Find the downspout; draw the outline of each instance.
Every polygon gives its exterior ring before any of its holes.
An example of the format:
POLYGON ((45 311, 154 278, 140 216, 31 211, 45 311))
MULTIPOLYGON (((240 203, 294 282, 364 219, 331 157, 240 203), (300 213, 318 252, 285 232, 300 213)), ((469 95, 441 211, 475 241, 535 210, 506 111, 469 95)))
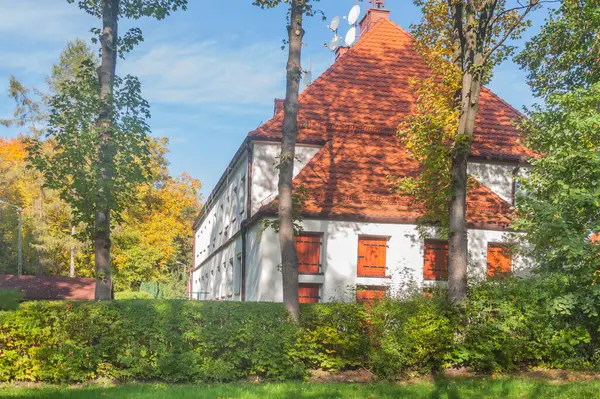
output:
POLYGON ((241 276, 241 301, 246 302, 246 278, 247 256, 247 244, 246 235, 248 222, 250 218, 252 202, 251 199, 252 177, 252 166, 253 156, 251 144, 249 140, 246 145, 247 153, 247 182, 246 195, 247 199, 246 208, 246 219, 241 223, 242 246, 241 276))
POLYGON ((188 292, 189 300, 193 300, 193 275, 195 267, 195 262, 196 256, 195 247, 197 230, 193 227, 193 236, 192 238, 193 242, 193 246, 192 259, 189 278, 188 285, 188 292))

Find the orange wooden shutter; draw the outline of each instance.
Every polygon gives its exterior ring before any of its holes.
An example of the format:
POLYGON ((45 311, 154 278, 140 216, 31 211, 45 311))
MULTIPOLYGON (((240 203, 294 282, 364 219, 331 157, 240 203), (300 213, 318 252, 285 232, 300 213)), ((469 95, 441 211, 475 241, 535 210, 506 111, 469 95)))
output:
POLYGON ((447 280, 448 276, 448 244, 446 241, 426 240, 424 247, 424 258, 423 277, 424 279, 443 280, 447 280))
POLYGON ((508 246, 500 244, 489 244, 487 254, 487 273, 488 277, 504 277, 512 272, 512 259, 509 248, 508 246))
POLYGON ((299 273, 320 273, 320 259, 321 237, 316 235, 301 235, 295 237, 295 243, 297 255, 298 257, 299 273))
POLYGON ((356 293, 356 301, 359 303, 371 302, 382 299, 385 295, 385 287, 358 287, 356 293))
POLYGON ((319 303, 319 284, 299 284, 299 289, 298 293, 299 299, 299 303, 319 303))
POLYGON ((386 276, 386 260, 387 238, 360 238, 358 246, 358 276, 386 276))

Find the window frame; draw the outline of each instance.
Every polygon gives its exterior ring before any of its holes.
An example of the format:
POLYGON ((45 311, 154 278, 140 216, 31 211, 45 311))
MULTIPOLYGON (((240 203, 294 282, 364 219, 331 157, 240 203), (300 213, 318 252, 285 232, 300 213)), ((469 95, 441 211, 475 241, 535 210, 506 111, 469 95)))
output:
POLYGON ((423 243, 423 281, 448 281, 449 265, 449 244, 447 240, 435 239, 425 239, 423 243), (433 267, 435 267, 437 262, 434 260, 434 264, 431 269, 431 271, 434 276, 433 278, 426 275, 427 257, 427 248, 428 244, 439 245, 444 245, 446 253, 446 266, 445 270, 441 270, 435 269, 433 267), (439 273, 446 273, 446 277, 444 278, 443 274, 440 276, 435 276, 436 272, 439 273))
POLYGON ((300 260, 298 257, 298 273, 302 275, 323 275, 323 251, 324 233, 320 232, 307 232, 303 231, 300 235, 294 237, 294 245, 298 256, 298 250, 297 246, 296 239, 300 237, 319 237, 319 250, 318 271, 316 272, 306 272, 300 271, 300 260))
POLYGON ((318 283, 299 283, 298 286, 298 296, 299 302, 300 304, 313 303, 321 303, 322 284, 318 283), (310 297, 305 296, 301 296, 300 290, 303 288, 316 288, 317 290, 317 297, 309 296, 310 297), (307 301, 303 300, 306 298, 311 299, 316 297, 316 301, 307 301))
MULTIPOLYGON (((357 277, 362 278, 389 278, 388 273, 388 252, 390 236, 380 235, 359 235, 357 243, 357 262, 356 267, 357 277), (377 241, 385 241, 385 249, 383 270, 383 274, 377 274, 373 273, 367 274, 361 273, 361 267, 360 262, 361 257, 361 241, 370 241, 368 240, 377 241)), ((382 267, 376 267, 372 265, 366 265, 372 268, 379 269, 382 267)))
POLYGON ((486 258, 486 278, 491 279, 504 279, 512 274, 514 269, 514 259, 511 252, 513 248, 513 244, 497 242, 492 241, 487 243, 486 258), (501 248, 508 252, 506 255, 509 260, 509 269, 511 270, 505 271, 501 270, 497 272, 497 267, 493 268, 493 273, 490 269, 490 263, 489 259, 490 255, 490 249, 494 247, 497 248, 501 248))

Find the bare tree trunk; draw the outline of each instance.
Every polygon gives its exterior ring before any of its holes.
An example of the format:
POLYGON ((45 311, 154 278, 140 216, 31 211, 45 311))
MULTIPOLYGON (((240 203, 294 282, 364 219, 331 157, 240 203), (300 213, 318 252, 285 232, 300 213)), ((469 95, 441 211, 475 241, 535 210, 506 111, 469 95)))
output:
MULTIPOLYGON (((466 216, 467 210, 467 169, 474 133, 475 122, 479 106, 479 99, 481 88, 481 74, 473 70, 472 65, 480 65, 483 61, 483 55, 475 52, 475 32, 471 30, 466 33, 466 58, 473 61, 466 64, 463 74, 459 124, 457 134, 457 146, 452 158, 451 174, 452 180, 452 195, 449 212, 449 265, 448 292, 450 300, 455 304, 459 304, 467 297, 468 249, 468 240, 466 216)), ((470 24, 475 22, 468 19, 470 24)))
POLYGON ((287 66, 287 77, 286 96, 284 106, 284 117, 278 189, 279 193, 279 231, 282 265, 283 291, 283 301, 286 308, 292 316, 293 320, 298 321, 299 317, 298 282, 298 262, 294 242, 292 202, 292 183, 296 140, 298 132, 297 116, 299 107, 298 100, 301 75, 301 50, 304 31, 302 25, 304 0, 292 0, 291 5, 291 11, 289 31, 289 54, 287 66))
POLYGON ((101 113, 98 120, 100 144, 98 150, 99 169, 98 184, 98 198, 96 212, 94 246, 95 254, 96 284, 95 299, 100 300, 112 299, 111 267, 110 250, 111 243, 110 238, 110 182, 112 175, 113 152, 111 142, 112 94, 115 74, 117 53, 115 45, 118 37, 118 20, 119 0, 102 0, 102 17, 103 27, 101 39, 102 47, 101 65, 98 69, 100 92, 105 102, 105 108, 101 113))
MULTIPOLYGON (((72 242, 70 248, 70 271, 69 276, 72 278, 76 277, 75 276, 75 246, 74 242, 72 242)), ((76 234, 76 229, 74 225, 72 225, 71 228, 71 239, 74 240, 75 232, 76 234)))

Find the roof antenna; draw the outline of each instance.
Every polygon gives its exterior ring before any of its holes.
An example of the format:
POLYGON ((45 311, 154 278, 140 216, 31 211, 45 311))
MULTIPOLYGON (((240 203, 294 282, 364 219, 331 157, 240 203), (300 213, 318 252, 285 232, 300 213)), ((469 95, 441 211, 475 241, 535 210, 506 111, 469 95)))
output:
MULTIPOLYGON (((361 10, 360 5, 355 4, 351 9, 347 17, 343 17, 351 27, 343 39, 338 33, 338 29, 340 24, 340 19, 337 15, 332 19, 328 27, 334 34, 333 38, 325 46, 329 48, 330 51, 335 52, 340 47, 351 47, 356 42, 357 34, 357 22, 360 16, 361 10)), ((374 0, 378 2, 382 0, 374 0)))
POLYGON ((313 71, 312 62, 312 58, 310 61, 310 68, 308 71, 304 71, 304 83, 305 87, 308 87, 312 82, 312 69, 313 71))

